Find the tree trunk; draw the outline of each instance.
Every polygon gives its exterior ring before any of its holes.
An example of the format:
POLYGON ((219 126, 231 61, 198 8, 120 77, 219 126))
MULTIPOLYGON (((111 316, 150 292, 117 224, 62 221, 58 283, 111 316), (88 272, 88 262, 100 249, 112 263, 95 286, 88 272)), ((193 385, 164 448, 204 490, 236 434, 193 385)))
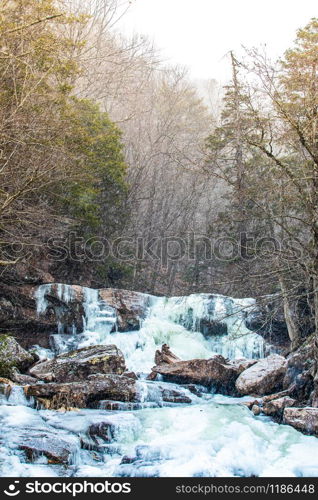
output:
POLYGON ((288 333, 291 343, 291 347, 293 351, 298 348, 301 342, 301 336, 299 327, 297 319, 296 305, 295 300, 290 294, 287 288, 283 277, 279 277, 279 281, 282 293, 283 299, 284 315, 288 331, 288 333))

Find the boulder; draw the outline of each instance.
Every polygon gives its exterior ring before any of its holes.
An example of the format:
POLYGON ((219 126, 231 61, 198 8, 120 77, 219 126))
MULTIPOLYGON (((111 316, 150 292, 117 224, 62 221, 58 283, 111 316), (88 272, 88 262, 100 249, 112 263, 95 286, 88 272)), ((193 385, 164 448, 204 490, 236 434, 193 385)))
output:
POLYGON ((157 378, 158 373, 154 372, 156 371, 151 371, 151 372, 146 378, 146 380, 151 381, 155 381, 157 378))
POLYGON ((23 348, 27 349, 36 344, 46 348, 50 347, 49 341, 50 333, 56 331, 56 317, 50 308, 46 316, 38 317, 36 309, 35 291, 38 289, 35 286, 22 284, 16 285, 8 285, 0 282, 0 333, 10 332, 23 348))
POLYGON ((264 395, 279 390, 282 385, 284 376, 285 376, 287 363, 285 358, 277 354, 273 354, 261 360, 246 370, 241 373, 236 382, 236 388, 239 393, 243 395, 253 394, 260 395, 264 395))
POLYGON ((68 464, 75 451, 75 446, 59 437, 55 435, 45 432, 37 432, 31 431, 31 435, 27 435, 19 439, 18 448, 24 451, 29 461, 34 462, 38 457, 45 456, 51 464, 68 464))
POLYGON ((261 398, 262 404, 267 403, 276 399, 283 398, 286 396, 289 396, 290 394, 288 390, 286 390, 268 395, 261 398))
POLYGON ((242 358, 238 359, 232 360, 231 359, 230 364, 237 369, 238 374, 240 374, 244 371, 257 363, 257 360, 253 359, 249 359, 242 358))
POLYGON ((4 378, 0 377, 0 394, 4 395, 8 398, 12 390, 13 385, 14 385, 12 381, 6 378, 4 378))
POLYGON ((35 397, 40 404, 47 409, 90 408, 96 408, 99 401, 106 400, 110 400, 128 402, 138 401, 137 389, 135 380, 124 376, 112 374, 102 375, 89 375, 86 381, 67 383, 49 383, 26 386, 24 390, 27 397, 35 397))
POLYGON ((173 389, 169 389, 163 388, 162 391, 162 401, 165 402, 170 403, 174 403, 191 404, 192 401, 190 397, 189 397, 185 394, 179 391, 173 389))
POLYGON ((110 443, 114 439, 115 427, 112 423, 108 422, 99 422, 90 425, 87 433, 89 437, 93 440, 96 445, 100 445, 106 443, 110 443))
POLYGON ((285 408, 283 418, 284 423, 290 425, 299 430, 307 434, 313 434, 318 436, 318 408, 307 407, 303 408, 285 408))
POLYGON ((260 407, 258 405, 254 404, 251 409, 252 413, 256 416, 260 415, 261 411, 260 407))
POLYGON ((16 384, 24 386, 25 385, 35 384, 38 382, 37 379, 29 375, 22 374, 15 372, 14 372, 12 376, 12 379, 16 384))
POLYGON ((193 384, 186 384, 180 386, 186 389, 191 393, 198 397, 202 397, 203 395, 208 393, 209 391, 207 387, 205 387, 193 384))
POLYGON ((131 378, 135 380, 138 380, 138 378, 135 372, 130 371, 126 371, 122 374, 126 377, 131 378))
POLYGON ((98 345, 96 346, 91 346, 60 355, 51 360, 37 363, 29 372, 31 376, 46 382, 69 382, 86 380, 89 375, 100 373, 111 373, 120 375, 124 373, 125 369, 125 361, 122 352, 114 345, 108 345, 106 346, 98 345))
POLYGON ((35 361, 34 356, 22 348, 14 338, 10 336, 6 335, 0 335, 0 376, 3 377, 11 378, 12 374, 17 370, 26 371, 35 361))
MULTIPOLYGON (((176 403, 191 404, 192 400, 186 387, 182 388, 182 387, 170 384, 158 383, 147 382, 147 396, 145 401, 152 404, 164 405, 164 403, 176 403)), ((145 399, 141 398, 141 402, 145 399)))
POLYGON ((242 401, 240 404, 246 407, 250 410, 252 410, 253 406, 260 406, 261 402, 262 404, 262 400, 261 398, 259 399, 252 399, 248 401, 242 401))
POLYGON ((170 348, 167 344, 163 344, 162 347, 161 351, 157 350, 155 354, 155 364, 158 365, 163 363, 170 364, 174 363, 178 361, 181 361, 175 354, 171 352, 170 348))
POLYGON ((216 355, 207 360, 203 359, 197 359, 186 361, 177 361, 171 364, 163 363, 152 368, 152 372, 158 374, 162 375, 165 380, 182 384, 197 384, 212 388, 224 394, 229 394, 233 393, 236 379, 238 375, 238 369, 230 363, 221 355, 216 355))
POLYGON ((296 404, 296 400, 287 396, 271 400, 267 402, 263 402, 263 406, 262 410, 265 415, 275 417, 281 420, 283 416, 284 410, 284 409, 288 407, 292 407, 296 404))

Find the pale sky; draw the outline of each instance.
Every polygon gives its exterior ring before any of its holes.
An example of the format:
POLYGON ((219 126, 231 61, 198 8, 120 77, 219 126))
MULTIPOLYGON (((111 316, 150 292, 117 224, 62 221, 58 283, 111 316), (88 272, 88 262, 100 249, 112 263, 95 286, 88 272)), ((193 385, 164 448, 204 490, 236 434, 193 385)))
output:
POLYGON ((274 57, 280 56, 292 43, 297 29, 304 26, 313 17, 318 17, 318 0, 151 0, 132 0, 130 10, 120 22, 119 29, 128 35, 135 32, 146 35, 161 49, 161 54, 168 63, 185 65, 189 67, 192 77, 198 79, 209 79, 214 78, 223 82, 228 76, 227 68, 228 64, 224 57, 230 50, 239 51, 242 44, 248 46, 256 46, 266 43, 269 54, 274 57))

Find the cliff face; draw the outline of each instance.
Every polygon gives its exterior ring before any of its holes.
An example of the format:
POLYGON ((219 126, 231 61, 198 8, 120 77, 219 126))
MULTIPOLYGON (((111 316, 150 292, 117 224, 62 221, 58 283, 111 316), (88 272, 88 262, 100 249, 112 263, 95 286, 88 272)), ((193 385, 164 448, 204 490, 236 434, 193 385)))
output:
MULTIPOLYGON (((36 344, 45 348, 49 348, 49 336, 55 332, 70 334, 75 330, 79 333, 83 332, 84 324, 83 318, 89 312, 84 309, 93 307, 94 300, 99 302, 100 307, 105 310, 103 314, 107 315, 107 308, 113 309, 115 320, 113 328, 119 331, 131 331, 138 330, 151 300, 151 296, 140 292, 111 288, 96 290, 77 285, 65 285, 54 283, 53 277, 47 273, 41 273, 36 283, 32 282, 0 283, 0 333, 10 333, 26 348, 36 344)), ((289 342, 286 326, 281 311, 277 309, 267 317, 266 308, 262 302, 257 301, 254 308, 249 312, 243 313, 246 325, 250 330, 260 334, 268 343, 272 345, 282 353, 288 352, 289 342)), ((216 321, 214 335, 227 333, 220 330, 225 325, 216 321)), ((205 334, 206 327, 204 317, 200 322, 199 331, 205 334)))
POLYGON ((31 285, 24 285, 20 287, 5 285, 1 285, 0 300, 0 333, 12 333, 25 348, 35 344, 39 344, 43 347, 49 347, 48 341, 49 335, 56 326, 55 318, 49 314, 45 317, 38 317, 36 312, 35 287, 31 285))
MULTIPOLYGON (((90 301, 89 292, 96 292, 96 300, 105 305, 105 309, 112 307, 115 311, 116 321, 113 328, 119 331, 127 331, 139 329, 141 321, 144 317, 150 299, 148 295, 137 292, 107 288, 96 291, 77 285, 62 285, 51 282, 44 284, 25 284, 21 285, 11 284, 2 284, 0 291, 0 333, 11 333, 23 347, 28 348, 33 345, 37 344, 45 348, 49 348, 49 336, 53 333, 72 333, 74 327, 79 334, 83 331, 84 325, 85 307, 90 307, 90 301)), ((49 278, 48 274, 42 278, 49 278)))

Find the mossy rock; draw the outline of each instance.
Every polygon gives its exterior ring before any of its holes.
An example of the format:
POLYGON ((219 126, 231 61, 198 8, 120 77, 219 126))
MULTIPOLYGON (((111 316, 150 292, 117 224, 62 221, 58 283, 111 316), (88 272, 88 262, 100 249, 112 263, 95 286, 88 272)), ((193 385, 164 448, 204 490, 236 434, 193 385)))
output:
POLYGON ((22 348, 18 343, 12 336, 8 335, 0 334, 0 377, 7 378, 11 378, 13 374, 16 370, 21 371, 26 371, 34 362, 34 356, 22 348))
POLYGON ((62 354, 53 359, 35 364, 30 371, 30 375, 46 382, 73 382, 87 380, 88 376, 95 374, 105 374, 110 373, 122 375, 126 369, 123 353, 114 345, 95 345, 79 349, 72 352, 62 354))

